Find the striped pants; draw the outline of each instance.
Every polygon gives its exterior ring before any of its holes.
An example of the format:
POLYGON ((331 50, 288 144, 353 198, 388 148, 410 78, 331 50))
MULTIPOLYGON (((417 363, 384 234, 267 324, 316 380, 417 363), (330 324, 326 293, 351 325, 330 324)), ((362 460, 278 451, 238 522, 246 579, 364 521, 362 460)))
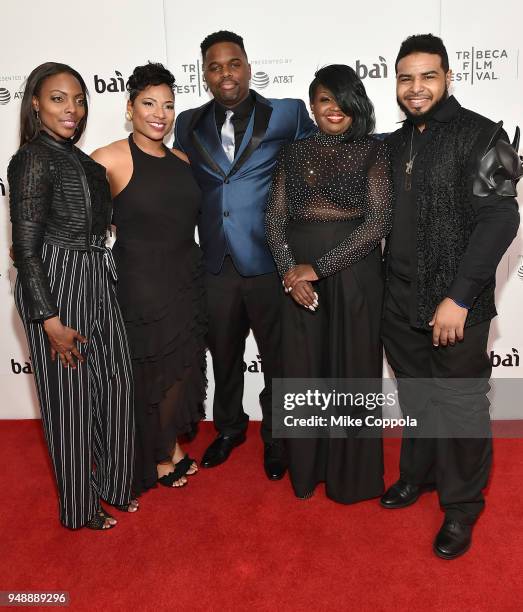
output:
MULTIPOLYGON (((56 299, 62 323, 79 331, 89 342, 78 347, 86 361, 77 364, 77 369, 65 368, 58 358, 51 362, 49 341, 41 323, 33 323, 29 319, 21 285, 17 280, 14 299, 26 331, 32 360, 46 441, 53 465, 59 494, 60 518, 63 525, 70 528, 80 528, 93 517, 102 499, 113 505, 127 504, 130 500, 133 471, 134 437, 132 369, 125 330, 115 292, 115 269, 111 251, 98 245, 88 252, 69 250, 45 243, 42 252, 42 259, 50 280, 51 290, 56 299)), ((96 239, 97 244, 102 244, 102 239, 96 239)))

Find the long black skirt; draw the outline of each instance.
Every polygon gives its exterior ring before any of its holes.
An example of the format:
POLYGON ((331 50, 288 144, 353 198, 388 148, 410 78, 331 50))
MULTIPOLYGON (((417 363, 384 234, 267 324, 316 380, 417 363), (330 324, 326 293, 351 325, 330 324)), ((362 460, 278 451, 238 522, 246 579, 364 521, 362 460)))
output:
MULTIPOLYGON (((341 378, 382 379, 382 347, 380 339, 380 327, 383 293, 383 277, 380 246, 378 246, 363 259, 338 273, 315 282, 314 287, 319 297, 319 307, 314 313, 297 304, 290 295, 284 301, 282 319, 282 350, 284 378, 341 378)), ((290 439, 286 441, 291 481, 296 495, 302 497, 313 491, 319 482, 325 482, 327 496, 337 502, 352 503, 381 495, 384 489, 383 476, 383 453, 381 437, 346 438, 290 439)), ((343 241, 358 225, 358 221, 333 223, 293 224, 289 231, 289 241, 297 263, 311 263, 343 241)))

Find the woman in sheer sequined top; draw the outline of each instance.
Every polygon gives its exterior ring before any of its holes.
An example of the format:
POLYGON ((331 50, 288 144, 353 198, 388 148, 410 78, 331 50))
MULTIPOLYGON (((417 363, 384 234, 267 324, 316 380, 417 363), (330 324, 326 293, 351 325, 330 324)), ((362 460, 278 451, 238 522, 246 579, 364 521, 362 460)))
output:
MULTIPOLYGON (((331 65, 318 71, 310 88, 311 109, 319 129, 314 136, 284 147, 280 155, 267 207, 266 226, 267 238, 286 292, 282 310, 282 353, 284 376, 288 378, 332 378, 381 380, 382 354, 380 339, 380 320, 383 289, 381 242, 391 228, 391 178, 386 145, 370 135, 374 127, 374 112, 361 81, 349 66, 331 65)), ((319 482, 325 482, 327 495, 338 502, 349 503, 381 495, 383 488, 382 440, 359 431, 357 439, 298 438, 305 433, 295 429, 287 441, 290 476, 296 495, 301 498, 310 497, 319 482)))

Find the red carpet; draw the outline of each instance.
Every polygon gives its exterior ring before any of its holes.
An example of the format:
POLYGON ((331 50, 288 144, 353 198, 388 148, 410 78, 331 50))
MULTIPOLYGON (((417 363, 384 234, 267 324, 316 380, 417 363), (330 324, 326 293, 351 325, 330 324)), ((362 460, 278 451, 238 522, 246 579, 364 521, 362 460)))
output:
MULTIPOLYGON (((257 423, 251 426, 249 438, 222 467, 200 471, 182 490, 155 489, 142 497, 138 515, 116 514, 120 524, 110 532, 69 531, 59 526, 54 487, 39 421, 1 421, 0 425, 1 505, 1 554, 0 590, 67 590, 74 610, 328 610, 504 610, 522 610, 523 595, 523 543, 521 490, 523 486, 523 440, 495 440, 495 466, 487 500, 487 509, 475 529, 473 549, 465 556, 452 562, 436 559, 430 548, 442 519, 434 492, 423 496, 417 504, 404 510, 385 511, 374 500, 353 506, 341 506, 326 499, 321 487, 310 501, 295 500, 287 479, 271 484, 263 475, 257 423)), ((397 478, 398 440, 386 440, 387 483, 397 478)), ((197 458, 214 435, 211 423, 205 423, 190 450, 197 458)))

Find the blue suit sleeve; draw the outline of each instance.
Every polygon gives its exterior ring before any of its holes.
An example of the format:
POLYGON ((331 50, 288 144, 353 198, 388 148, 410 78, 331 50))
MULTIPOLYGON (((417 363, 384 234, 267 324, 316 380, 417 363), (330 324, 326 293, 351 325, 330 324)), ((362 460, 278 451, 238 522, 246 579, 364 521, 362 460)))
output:
POLYGON ((316 131, 316 127, 314 123, 310 117, 305 105, 302 100, 297 100, 297 127, 295 135, 294 140, 300 140, 306 138, 310 136, 316 131))
POLYGON ((180 126, 181 120, 181 115, 179 115, 176 119, 174 133, 174 137, 173 148, 174 148, 184 153, 186 153, 186 152, 181 142, 181 131, 182 131, 180 126))

